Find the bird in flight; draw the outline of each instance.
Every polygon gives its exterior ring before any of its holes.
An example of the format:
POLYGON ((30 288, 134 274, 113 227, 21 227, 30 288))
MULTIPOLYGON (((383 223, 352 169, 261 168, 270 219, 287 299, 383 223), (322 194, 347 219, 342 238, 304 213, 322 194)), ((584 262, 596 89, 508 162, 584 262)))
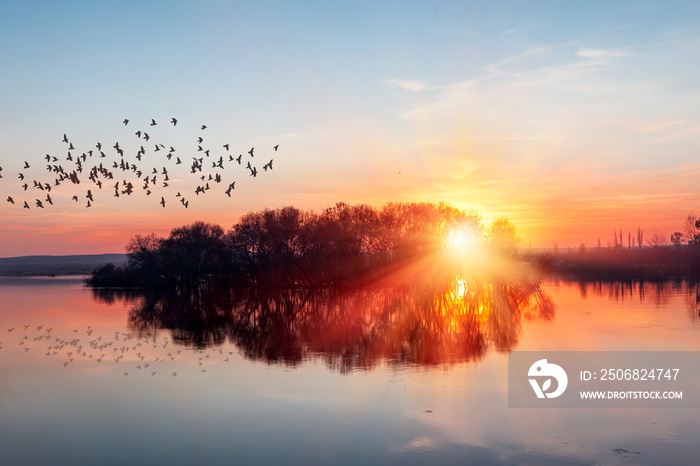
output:
POLYGON ((228 188, 225 192, 230 198, 231 196, 231 192, 234 188, 235 190, 235 182, 234 182, 230 184, 228 188))
MULTIPOLYGON (((118 155, 116 160, 110 159, 89 168, 86 164, 88 158, 93 156, 93 150, 72 157, 72 152, 78 149, 64 132, 62 142, 69 144, 67 160, 70 165, 61 166, 58 158, 46 153, 47 171, 56 174, 55 184, 33 181, 33 187, 44 191, 45 198, 36 199, 36 208, 48 208, 47 203, 52 206, 57 205, 53 200, 57 197, 46 193, 59 186, 66 180, 75 185, 83 181, 89 181, 101 190, 103 182, 108 184, 115 174, 109 168, 125 172, 133 172, 139 180, 145 172, 149 172, 151 167, 139 166, 127 160, 125 152, 131 151, 128 145, 116 142, 110 150, 103 148, 101 142, 97 142, 95 146, 100 154, 96 157, 104 158, 111 157, 115 150, 118 155), (88 180, 82 180, 81 172, 89 173, 88 180)), ((213 154, 203 146, 204 138, 200 136, 196 139, 200 145, 195 147, 197 152, 204 152, 203 156, 212 157, 211 172, 207 173, 203 159, 195 157, 191 169, 192 174, 202 175, 203 186, 198 187, 195 194, 203 194, 210 189, 210 184, 221 183, 228 186, 225 192, 231 198, 231 192, 235 187, 235 182, 226 179, 226 160, 231 163, 234 159, 242 166, 242 152, 238 157, 234 157, 229 143, 221 144, 229 155, 226 159, 222 156, 215 158, 216 149, 212 149, 213 154)), ((169 188, 169 175, 166 167, 163 167, 163 178, 156 186, 156 175, 159 171, 155 167, 151 182, 150 176, 143 189, 146 195, 153 193, 156 200, 159 188, 169 188)), ((130 195, 133 190, 125 174, 122 188, 121 181, 116 184, 113 195, 118 198, 122 194, 130 195)), ((175 148, 171 146, 169 152, 164 151, 163 158, 175 165, 183 164, 182 158, 174 156, 175 148)), ((146 146, 136 146, 135 161, 141 163, 153 150, 147 152, 146 146)), ((18 179, 23 180, 24 191, 28 191, 28 174, 25 170, 30 168, 29 161, 23 161, 23 170, 18 179)), ((99 191, 94 193, 85 188, 82 195, 86 197, 86 207, 91 207, 96 201, 93 194, 99 197, 99 191)), ((28 209, 34 208, 28 200, 20 199, 16 200, 6 194, 7 203, 21 205, 28 209)), ((247 161, 247 166, 252 177, 257 177, 258 169, 247 161)), ((70 193, 67 197, 80 204, 81 193, 70 193)), ((148 141, 150 136, 142 130, 137 130, 136 136, 148 141)), ((167 147, 155 141, 154 149, 156 153, 167 147)), ((272 159, 261 167, 266 171, 272 168, 272 159)), ((178 195, 185 209, 189 206, 187 200, 178 195)), ((165 209, 165 193, 162 192, 160 203, 165 209)), ((179 123, 177 118, 171 118, 168 122, 175 126, 179 123)), ((149 126, 156 126, 157 122, 153 117, 149 126)), ((254 146, 247 153, 254 158, 254 146)), ((123 119, 122 123, 127 127, 129 120, 123 119)), ((278 151, 279 145, 273 145, 274 152, 278 151)), ((207 129, 207 125, 200 125, 201 130, 207 129)))

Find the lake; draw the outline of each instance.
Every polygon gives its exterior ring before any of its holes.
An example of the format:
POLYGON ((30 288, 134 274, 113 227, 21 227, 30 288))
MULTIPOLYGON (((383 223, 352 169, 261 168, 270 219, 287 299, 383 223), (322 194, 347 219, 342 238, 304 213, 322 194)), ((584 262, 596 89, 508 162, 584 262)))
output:
POLYGON ((517 409, 508 407, 508 352, 524 350, 700 351, 698 286, 685 283, 572 283, 546 280, 539 289, 458 278, 421 289, 330 291, 214 291, 189 294, 141 293, 125 290, 90 290, 76 277, 0 279, 0 463, 4 465, 63 464, 454 464, 695 464, 700 456, 700 409, 517 409))

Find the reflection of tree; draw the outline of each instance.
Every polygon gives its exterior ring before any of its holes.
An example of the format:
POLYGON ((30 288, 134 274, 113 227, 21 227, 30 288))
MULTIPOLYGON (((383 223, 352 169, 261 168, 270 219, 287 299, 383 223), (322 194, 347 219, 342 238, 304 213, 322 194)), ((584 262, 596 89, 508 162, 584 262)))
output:
POLYGON ((295 366, 308 359, 321 358, 328 366, 345 372, 357 369, 368 369, 380 364, 433 366, 478 361, 492 348, 501 353, 513 349, 520 339, 522 319, 552 319, 555 306, 539 287, 513 283, 495 283, 462 276, 454 276, 450 279, 400 289, 368 288, 349 290, 308 290, 294 289, 263 291, 258 289, 200 288, 194 291, 141 290, 127 293, 95 291, 96 298, 109 301, 122 299, 130 303, 129 327, 143 338, 154 336, 160 329, 170 330, 175 342, 198 348, 220 345, 227 341, 233 343, 250 359, 295 366))
POLYGON ((629 301, 650 302, 658 306, 667 305, 673 296, 683 295, 689 300, 692 294, 692 300, 695 300, 695 290, 697 285, 691 282, 675 281, 663 280, 665 281, 651 281, 630 280, 626 281, 581 281, 577 282, 580 292, 581 297, 585 299, 590 292, 593 296, 605 297, 611 300, 624 302, 629 301))

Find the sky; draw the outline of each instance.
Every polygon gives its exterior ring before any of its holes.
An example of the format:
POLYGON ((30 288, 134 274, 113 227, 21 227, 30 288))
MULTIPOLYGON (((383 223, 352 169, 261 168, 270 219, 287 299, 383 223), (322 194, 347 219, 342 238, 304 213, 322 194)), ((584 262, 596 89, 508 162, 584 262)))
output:
POLYGON ((230 228, 246 212, 291 205, 318 212, 340 201, 380 206, 388 202, 443 202, 479 213, 486 224, 503 215, 516 225, 524 247, 573 247, 612 243, 615 232, 671 235, 691 211, 700 211, 698 146, 700 142, 700 3, 657 1, 610 2, 276 1, 4 2, 0 1, 0 242, 0 256, 122 252, 132 235, 152 233, 166 236, 171 229, 200 220, 230 228), (33 180, 52 183, 57 174, 46 169, 47 153, 68 169, 66 134, 74 158, 102 143, 106 161, 120 160, 113 143, 119 142, 127 160, 146 173, 156 166, 158 179, 148 196, 134 173, 118 171, 101 189, 86 177, 99 158, 88 158, 78 186, 67 181, 47 192, 33 187, 33 180), (156 143, 175 148, 183 163, 178 165, 154 150, 156 143), (135 193, 114 197, 114 182, 130 179, 135 193), (193 157, 203 157, 197 146, 210 150, 201 173, 190 173, 193 157), (198 178, 207 173, 222 175, 221 183, 198 178), (208 181, 212 189, 195 195, 196 188, 208 181), (163 187, 162 167, 168 167, 169 186, 163 187), (138 130, 151 133, 148 143, 134 134, 138 130), (249 160, 259 171, 254 178, 245 166, 249 160), (134 158, 142 144, 146 151, 141 162, 134 158), (244 155, 241 166, 226 157, 244 155), (268 160, 275 160, 271 170, 261 169, 268 160), (224 169, 211 167, 222 156, 224 169), (230 198, 224 191, 235 180, 230 198), (94 198, 86 208, 88 189, 94 198))

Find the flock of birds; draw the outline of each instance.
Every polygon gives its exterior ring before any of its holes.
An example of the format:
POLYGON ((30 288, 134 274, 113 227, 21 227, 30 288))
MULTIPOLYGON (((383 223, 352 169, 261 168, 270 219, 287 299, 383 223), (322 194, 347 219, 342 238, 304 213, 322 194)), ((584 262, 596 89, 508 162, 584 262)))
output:
MULTIPOLYGON (((60 141, 65 145, 66 155, 58 156, 46 154, 42 163, 53 178, 49 181, 30 179, 27 171, 35 165, 25 161, 17 177, 28 198, 15 200, 11 195, 7 196, 6 203, 27 209, 43 209, 54 205, 56 191, 51 192, 64 184, 72 185, 77 191, 71 192, 70 202, 83 203, 87 209, 94 205, 96 195, 104 189, 111 191, 114 197, 129 196, 141 191, 147 196, 160 197, 159 204, 164 208, 172 201, 178 202, 185 208, 189 208, 190 194, 204 195, 217 186, 227 186, 220 190, 230 198, 236 182, 224 181, 224 176, 230 166, 246 169, 251 177, 257 177, 259 173, 255 151, 254 147, 237 155, 231 152, 230 143, 223 144, 221 149, 212 149, 205 145, 204 132, 208 127, 201 124, 200 133, 196 140, 196 148, 187 154, 177 151, 174 146, 151 141, 151 136, 143 127, 133 132, 137 140, 138 150, 131 154, 118 142, 111 145, 98 142, 83 152, 65 133, 60 141), (196 181, 196 189, 192 192, 172 194, 161 192, 169 187, 171 180, 168 166, 189 164, 189 173, 196 181)), ((271 158, 260 167, 265 172, 272 170, 274 158, 271 158)), ((159 125, 155 119, 151 119, 148 130, 159 125)), ((177 127, 178 119, 172 118, 168 124, 177 127)), ((123 125, 128 126, 131 120, 123 119, 123 125)), ((276 153, 280 145, 274 145, 271 149, 276 153)), ((4 169, 0 166, 0 179, 4 169)))
MULTIPOLYGON (((115 331, 109 335, 98 332, 91 326, 64 331, 62 335, 58 335, 53 326, 27 324, 27 325, 6 328, 6 338, 15 337, 18 342, 14 348, 22 353, 36 352, 47 358, 55 359, 59 365, 65 368, 81 364, 108 365, 113 364, 123 366, 118 372, 124 376, 141 374, 150 377, 161 375, 176 377, 179 373, 175 369, 195 369, 199 372, 206 373, 212 366, 230 361, 234 351, 224 351, 223 347, 205 350, 191 347, 178 349, 167 336, 162 338, 155 336, 143 340, 130 332, 115 331)), ((4 348, 0 340, 0 351, 4 348)))

